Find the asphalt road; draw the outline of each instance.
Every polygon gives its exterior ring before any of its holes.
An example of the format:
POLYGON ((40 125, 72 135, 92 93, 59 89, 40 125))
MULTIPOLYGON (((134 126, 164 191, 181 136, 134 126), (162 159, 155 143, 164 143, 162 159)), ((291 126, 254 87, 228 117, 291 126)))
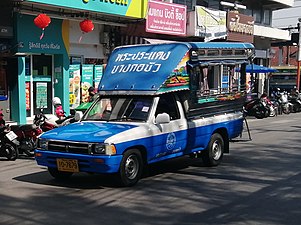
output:
POLYGON ((242 137, 230 144, 230 154, 225 155, 223 162, 220 166, 213 168, 204 167, 201 160, 185 157, 150 166, 150 175, 145 176, 136 186, 129 188, 119 188, 115 186, 111 176, 79 174, 74 175, 70 180, 62 182, 55 181, 43 167, 37 166, 34 160, 26 157, 18 159, 14 162, 0 160, 0 225, 25 225, 29 224, 62 225, 84 224, 91 225, 128 225, 183 225, 222 224, 241 225, 246 224, 253 225, 257 224, 264 225, 293 225, 301 224, 301 150, 300 146, 301 128, 301 113, 259 120, 250 118, 248 122, 251 132, 252 141, 248 141, 248 132, 244 132, 242 137))

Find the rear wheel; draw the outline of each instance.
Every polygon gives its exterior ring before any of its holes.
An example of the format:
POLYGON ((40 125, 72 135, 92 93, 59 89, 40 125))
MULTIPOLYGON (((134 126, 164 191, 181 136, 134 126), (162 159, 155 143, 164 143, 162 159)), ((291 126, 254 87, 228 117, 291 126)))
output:
POLYGON ((58 180, 62 180, 67 179, 72 176, 73 173, 72 172, 68 172, 60 171, 56 168, 48 167, 48 171, 52 177, 53 177, 58 180))
POLYGON ((219 165, 222 160, 224 151, 224 141, 221 135, 217 133, 214 133, 211 137, 210 141, 206 150, 202 153, 202 157, 203 161, 206 166, 215 166, 219 165))
POLYGON ((132 186, 136 184, 139 180, 142 174, 143 170, 143 164, 142 157, 140 151, 135 149, 131 149, 131 150, 126 151, 123 156, 123 158, 121 162, 119 172, 119 176, 120 184, 123 186, 132 186))

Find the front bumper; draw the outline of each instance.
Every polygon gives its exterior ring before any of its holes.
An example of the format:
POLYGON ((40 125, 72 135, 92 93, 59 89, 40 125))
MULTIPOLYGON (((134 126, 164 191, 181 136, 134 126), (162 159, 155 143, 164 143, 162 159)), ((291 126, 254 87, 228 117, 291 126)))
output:
POLYGON ((122 159, 122 155, 114 155, 110 156, 104 155, 89 155, 75 154, 58 152, 54 152, 42 150, 35 150, 35 159, 38 165, 55 168, 57 168, 56 158, 67 159, 74 159, 78 160, 79 172, 106 173, 114 173, 118 172, 120 164, 122 159))

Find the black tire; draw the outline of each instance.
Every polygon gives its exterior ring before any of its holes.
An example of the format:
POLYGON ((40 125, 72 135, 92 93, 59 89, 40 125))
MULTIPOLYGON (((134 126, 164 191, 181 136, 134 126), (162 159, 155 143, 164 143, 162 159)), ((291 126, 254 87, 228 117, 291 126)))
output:
POLYGON ((5 152, 6 155, 5 156, 8 160, 13 161, 15 161, 18 157, 18 151, 16 147, 17 146, 15 146, 12 144, 8 143, 4 143, 4 145, 2 147, 2 151, 5 152))
POLYGON ((29 148, 23 149, 23 151, 27 156, 32 157, 34 156, 34 149, 36 148, 36 144, 35 142, 32 138, 28 140, 27 139, 28 147, 29 148))
POLYGON ((210 141, 206 149, 202 154, 202 159, 205 165, 208 166, 216 166, 220 164, 222 160, 224 151, 224 141, 222 137, 219 133, 214 133, 211 137, 210 141))
POLYGON ((71 172, 58 171, 58 169, 56 168, 48 167, 48 171, 52 177, 53 177, 58 180, 62 180, 67 179, 71 177, 73 173, 71 172))
POLYGON ((135 185, 138 182, 142 175, 143 169, 143 164, 142 157, 140 151, 135 149, 127 150, 124 154, 120 165, 119 172, 118 176, 120 185, 123 186, 127 187, 135 185))

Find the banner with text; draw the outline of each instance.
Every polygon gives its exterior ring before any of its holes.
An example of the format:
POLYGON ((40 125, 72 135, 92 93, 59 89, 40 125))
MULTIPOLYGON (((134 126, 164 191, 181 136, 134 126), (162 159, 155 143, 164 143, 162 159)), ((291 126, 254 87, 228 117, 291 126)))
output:
POLYGON ((179 35, 186 36, 186 6, 184 5, 174 4, 170 3, 153 1, 149 1, 148 6, 148 10, 146 20, 146 32, 155 33, 167 34, 174 35, 179 35))

